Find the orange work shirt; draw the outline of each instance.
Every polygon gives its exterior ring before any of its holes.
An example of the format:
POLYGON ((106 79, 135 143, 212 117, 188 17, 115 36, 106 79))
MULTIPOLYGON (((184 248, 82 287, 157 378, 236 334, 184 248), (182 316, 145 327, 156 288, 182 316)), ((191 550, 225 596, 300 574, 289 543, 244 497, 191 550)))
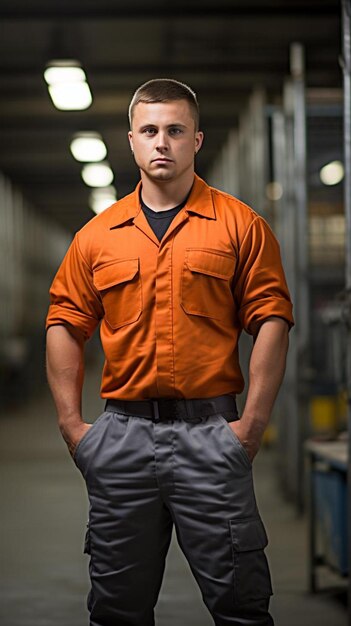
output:
POLYGON ((164 397, 195 398, 241 393, 244 383, 239 363, 238 342, 242 328, 250 334, 253 323, 261 322, 271 316, 279 316, 293 326, 292 307, 281 261, 278 242, 264 219, 234 197, 210 187, 196 175, 193 188, 185 205, 176 216, 160 243, 149 225, 141 208, 139 196, 140 182, 133 192, 87 223, 76 235, 55 277, 50 290, 51 302, 46 325, 69 324, 80 330, 88 340, 101 320, 101 337, 105 358, 101 388, 101 397, 130 400, 164 397))

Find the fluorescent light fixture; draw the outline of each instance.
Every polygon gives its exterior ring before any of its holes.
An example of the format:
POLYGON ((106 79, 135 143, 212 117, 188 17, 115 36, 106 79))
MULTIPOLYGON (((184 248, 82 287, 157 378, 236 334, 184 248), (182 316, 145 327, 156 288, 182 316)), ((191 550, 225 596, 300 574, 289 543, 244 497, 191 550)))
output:
POLYGON ((107 152, 106 146, 101 137, 98 133, 90 132, 81 132, 73 137, 70 148, 72 154, 75 159, 81 162, 97 162, 102 161, 106 158, 107 152))
POLYGON ((49 63, 44 73, 44 78, 48 85, 48 90, 53 103, 56 108, 60 110, 83 110, 88 108, 92 102, 92 96, 90 88, 86 80, 86 76, 78 61, 74 60, 56 60, 49 63))
POLYGON ((51 85, 48 86, 50 96, 55 107, 60 110, 85 110, 92 104, 92 96, 88 84, 84 82, 80 82, 78 83, 66 83, 51 85))
POLYGON ((107 187, 95 189, 91 192, 89 199, 89 204, 92 210, 97 214, 102 212, 116 201, 116 189, 112 186, 107 187))
POLYGON ((51 61, 44 73, 44 78, 48 85, 51 85, 61 83, 69 83, 86 81, 86 76, 84 70, 80 66, 77 61, 71 60, 62 61, 58 60, 59 61, 51 61))
POLYGON ((344 167, 342 162, 337 160, 327 164, 321 168, 320 173, 320 178, 322 182, 326 185, 330 186, 335 185, 342 181, 344 174, 344 167))
POLYGON ((108 163, 103 161, 102 163, 90 163, 84 166, 81 173, 83 180, 85 184, 91 187, 105 187, 110 186, 113 180, 114 175, 108 163))

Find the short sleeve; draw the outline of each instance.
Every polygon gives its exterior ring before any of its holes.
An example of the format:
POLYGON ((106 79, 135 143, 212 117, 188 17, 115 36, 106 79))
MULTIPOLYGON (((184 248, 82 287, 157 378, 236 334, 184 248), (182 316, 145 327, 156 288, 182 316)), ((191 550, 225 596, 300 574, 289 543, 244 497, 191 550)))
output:
POLYGON ((60 324, 69 324, 82 332, 86 339, 91 336, 103 315, 103 307, 98 293, 94 287, 92 279, 92 271, 82 254, 79 245, 78 235, 77 234, 67 252, 50 288, 50 305, 46 322, 46 328, 60 324))
POLYGON ((286 320, 290 329, 294 323, 292 312, 292 305, 281 260, 280 250, 278 242, 269 226, 262 217, 257 216, 250 225, 240 247, 234 287, 234 296, 237 303, 239 318, 242 326, 248 333, 252 334, 252 325, 263 322, 267 317, 275 316, 280 317, 286 320))

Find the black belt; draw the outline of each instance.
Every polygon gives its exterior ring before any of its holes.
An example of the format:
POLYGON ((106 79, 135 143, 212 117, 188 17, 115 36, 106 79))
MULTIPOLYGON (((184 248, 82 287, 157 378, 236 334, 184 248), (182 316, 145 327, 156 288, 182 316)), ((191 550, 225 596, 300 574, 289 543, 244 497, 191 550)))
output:
POLYGON ((185 421, 197 421, 201 418, 219 413, 223 415, 228 422, 238 420, 238 415, 234 396, 226 395, 222 395, 216 397, 200 399, 185 399, 163 398, 136 401, 112 400, 107 400, 105 409, 106 411, 146 418, 155 422, 182 419, 185 421))

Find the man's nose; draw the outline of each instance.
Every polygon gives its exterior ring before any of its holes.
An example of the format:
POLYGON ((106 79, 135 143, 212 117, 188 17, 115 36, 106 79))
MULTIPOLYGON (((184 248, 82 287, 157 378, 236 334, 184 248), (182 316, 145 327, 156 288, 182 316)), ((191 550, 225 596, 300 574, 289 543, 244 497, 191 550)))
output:
POLYGON ((157 136, 156 149, 160 151, 166 150, 168 149, 168 145, 167 134, 164 132, 162 132, 160 131, 157 136))

